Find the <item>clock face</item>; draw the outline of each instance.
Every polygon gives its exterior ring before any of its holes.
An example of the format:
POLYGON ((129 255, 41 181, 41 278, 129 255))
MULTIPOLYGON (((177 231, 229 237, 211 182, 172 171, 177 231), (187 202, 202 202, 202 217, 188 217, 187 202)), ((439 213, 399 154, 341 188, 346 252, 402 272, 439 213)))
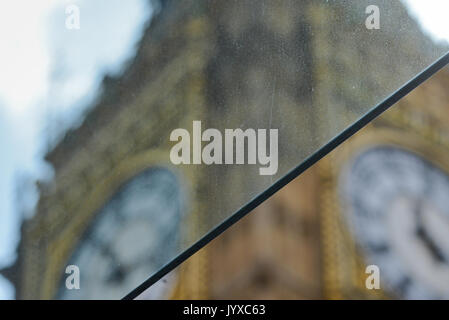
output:
MULTIPOLYGON (((97 215, 75 251, 67 265, 76 265, 80 271, 80 289, 67 290, 65 283, 67 275, 63 274, 58 296, 62 299, 120 299, 140 284, 178 252, 182 205, 182 201, 176 177, 167 170, 159 169, 150 169, 138 175, 123 186, 119 190, 101 210, 97 215)), ((158 293, 154 298, 166 298, 172 286, 170 282, 162 289, 158 293)))
POLYGON ((449 178, 447 174, 424 159, 410 152, 398 148, 388 147, 376 147, 364 152, 355 158, 342 175, 340 182, 340 192, 348 208, 347 213, 349 224, 362 251, 367 264, 377 265, 380 270, 381 288, 399 298, 410 299, 449 299, 449 178))

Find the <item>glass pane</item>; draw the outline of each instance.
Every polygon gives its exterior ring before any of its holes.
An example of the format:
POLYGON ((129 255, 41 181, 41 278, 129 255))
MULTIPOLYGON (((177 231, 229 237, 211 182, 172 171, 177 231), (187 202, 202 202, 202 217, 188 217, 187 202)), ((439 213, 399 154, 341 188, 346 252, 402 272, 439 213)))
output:
MULTIPOLYGON (((22 224, 16 260, 4 273, 14 282, 17 298, 49 298, 66 297, 119 298, 125 295, 247 204, 376 105, 448 51, 447 45, 422 30, 413 12, 401 1, 302 1, 214 1, 206 0, 170 1, 117 1, 83 0, 70 4, 39 0, 28 30, 19 29, 27 38, 22 44, 15 20, 5 19, 9 46, 6 78, 2 78, 5 105, 15 112, 7 126, 24 128, 24 134, 2 139, 17 161, 9 166, 23 173, 15 193, 20 199, 14 204, 26 219, 11 215, 8 228, 17 231, 22 224), (104 262, 101 251, 83 251, 104 230, 102 238, 110 246, 117 246, 117 254, 124 257, 141 251, 130 264, 151 260, 144 269, 123 267, 122 262, 104 262), (150 188, 131 182, 155 167, 168 172, 177 182, 162 183, 149 175, 150 188), (105 264, 105 276, 93 277, 83 290, 83 276, 88 277, 92 267, 83 267, 83 254, 105 264), (136 220, 125 218, 141 211, 145 213, 141 224, 124 236, 136 220), (106 291, 117 279, 123 280, 114 290, 106 291), (76 289, 78 269, 81 280, 81 289, 76 289), (122 214, 122 222, 107 226, 122 214), (37 191, 32 183, 37 177, 39 181, 37 191), (73 295, 63 290, 80 290, 73 295)), ((444 12, 446 4, 437 1, 430 9, 434 13, 444 12)), ((11 231, 10 244, 19 237, 11 231)), ((22 11, 11 2, 15 15, 22 11)))
POLYGON ((136 298, 145 299, 298 299, 449 299, 449 152, 449 67, 445 67, 431 78, 288 184, 232 227, 216 238, 177 268, 136 298))

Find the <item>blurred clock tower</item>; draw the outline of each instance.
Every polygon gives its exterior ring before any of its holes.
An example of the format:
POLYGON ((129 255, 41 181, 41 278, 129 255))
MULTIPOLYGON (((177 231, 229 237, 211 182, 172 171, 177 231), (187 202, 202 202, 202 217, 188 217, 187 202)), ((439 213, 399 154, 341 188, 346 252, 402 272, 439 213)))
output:
MULTIPOLYGON (((422 57, 436 60, 433 44, 413 21, 401 24, 409 14, 400 1, 374 1, 381 7, 389 9, 389 27, 377 34, 365 28, 365 8, 373 1, 360 1, 358 6, 349 9, 338 1, 231 1, 189 0, 184 1, 161 1, 160 10, 150 23, 140 43, 136 56, 120 78, 105 78, 101 96, 78 128, 67 133, 65 137, 46 157, 55 170, 54 182, 40 186, 41 196, 35 216, 23 224, 18 263, 7 272, 16 285, 17 298, 62 298, 63 272, 68 264, 79 261, 109 270, 104 284, 91 286, 81 297, 101 297, 101 291, 118 292, 130 283, 125 272, 142 263, 139 253, 154 247, 163 236, 179 233, 178 243, 192 243, 192 235, 204 234, 210 225, 210 215, 229 205, 230 197, 252 191, 247 174, 225 175, 215 168, 224 189, 235 192, 216 194, 213 201, 202 196, 208 176, 197 171, 188 172, 192 189, 186 190, 183 181, 177 181, 177 172, 162 155, 169 147, 170 130, 191 124, 191 119, 201 119, 212 125, 217 118, 222 124, 246 117, 248 127, 254 127, 267 114, 259 114, 257 107, 271 100, 297 121, 297 127, 309 128, 298 138, 296 128, 282 128, 283 144, 279 151, 294 156, 292 149, 312 141, 321 141, 331 130, 319 118, 323 117, 338 128, 342 123, 332 123, 333 111, 347 114, 349 119, 361 114, 364 99, 353 92, 357 85, 371 98, 380 96, 379 82, 392 87, 391 73, 404 77, 418 66, 422 57), (139 208, 170 211, 170 221, 156 221, 155 240, 136 241, 133 235, 146 234, 139 228, 152 223, 135 214, 139 208), (128 268, 112 268, 105 259, 98 259, 106 251, 109 259, 120 259, 128 268), (99 245, 92 230, 102 230, 111 241, 99 245), (378 51, 379 43, 391 42, 391 51, 387 57, 378 51), (114 240, 120 237, 133 250, 128 256, 114 240), (230 107, 242 102, 249 106, 234 113, 230 107), (139 187, 149 191, 151 201, 138 193, 139 187), (400 42, 393 30, 406 30, 400 42), (280 95, 272 95, 273 78, 280 95), (312 106, 317 117, 307 117, 312 106), (334 32, 338 20, 341 33, 334 32), (199 199, 194 203, 184 203, 190 199, 199 199), (363 35, 354 37, 354 31, 363 35)), ((371 186, 361 183, 358 198, 345 191, 354 187, 351 169, 370 147, 382 151, 374 158, 386 162, 378 168, 384 172, 391 164, 382 155, 384 148, 397 148, 410 155, 411 162, 423 170, 438 170, 440 179, 444 180, 448 155, 448 73, 443 71, 330 155, 311 168, 186 262, 164 280, 152 298, 275 299, 410 297, 411 287, 429 297, 442 293, 431 288, 436 278, 421 280, 426 265, 410 270, 394 259, 408 254, 402 242, 378 235, 387 251, 402 247, 397 255, 375 255, 364 232, 371 232, 370 226, 383 228, 386 218, 359 219, 369 208, 357 205, 370 203, 371 186), (363 287, 366 263, 377 264, 386 271, 389 290, 372 292, 363 287), (394 278, 394 270, 400 270, 407 278, 394 278), (402 281, 409 283, 405 289, 399 286, 402 281)), ((156 247, 159 266, 178 253, 174 242, 166 241, 156 247)), ((426 222, 426 234, 432 241, 417 237, 416 248, 441 242, 441 230, 426 222)), ((427 210, 439 211, 440 200, 426 197, 427 210)), ((395 190, 399 200, 405 186, 397 184, 395 190)), ((418 198, 419 189, 405 194, 411 199, 418 198)), ((388 185, 394 182, 386 178, 381 182, 388 185)), ((387 206, 382 211, 393 210, 387 206)))

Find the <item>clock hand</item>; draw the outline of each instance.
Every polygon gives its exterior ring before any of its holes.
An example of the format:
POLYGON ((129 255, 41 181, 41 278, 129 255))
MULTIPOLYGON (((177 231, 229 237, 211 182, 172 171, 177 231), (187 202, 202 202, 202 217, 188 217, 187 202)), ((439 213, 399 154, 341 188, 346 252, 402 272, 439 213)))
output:
POLYGON ((111 259, 112 271, 108 273, 106 277, 106 281, 113 283, 118 284, 122 283, 126 277, 127 272, 128 268, 121 263, 120 262, 115 253, 108 244, 103 241, 97 240, 99 239, 94 239, 93 243, 100 251, 103 255, 111 259))
POLYGON ((437 210, 438 209, 433 208, 433 210, 429 210, 425 216, 423 216, 423 223, 426 230, 428 230, 428 233, 441 250, 441 251, 447 259, 449 256, 449 220, 442 212, 437 210))
POLYGON ((106 277, 107 281, 115 284, 119 284, 123 282, 126 277, 126 273, 123 267, 118 265, 114 265, 113 268, 112 272, 110 272, 107 278, 106 277))
POLYGON ((422 217, 423 211, 423 201, 420 199, 416 201, 416 205, 414 206, 414 210, 416 222, 416 228, 415 232, 418 237, 425 243, 427 247, 434 257, 439 263, 447 263, 447 259, 445 257, 441 252, 441 251, 428 234, 425 229, 422 217))

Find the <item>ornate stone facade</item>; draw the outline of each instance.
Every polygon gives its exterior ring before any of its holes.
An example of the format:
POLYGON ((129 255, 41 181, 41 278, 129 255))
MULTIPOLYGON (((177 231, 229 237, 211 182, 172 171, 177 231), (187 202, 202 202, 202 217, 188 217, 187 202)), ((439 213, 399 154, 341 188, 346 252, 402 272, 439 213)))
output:
MULTIPOLYGON (((384 88, 397 87, 397 79, 407 80, 423 61, 437 59, 437 50, 413 22, 401 26, 401 17, 408 16, 404 7, 389 1, 377 1, 395 14, 385 19, 385 29, 377 33, 364 28, 364 5, 370 1, 360 1, 360 8, 314 1, 165 1, 159 14, 154 17, 141 41, 137 54, 123 75, 116 79, 105 78, 102 94, 79 128, 70 132, 46 157, 56 170, 53 183, 40 186, 41 195, 36 215, 23 225, 16 281, 18 298, 54 298, 67 261, 98 211, 122 183, 148 167, 159 166, 168 168, 184 178, 190 213, 184 222, 183 248, 223 219, 225 212, 235 211, 234 204, 245 201, 244 195, 254 196, 272 182, 268 179, 255 187, 256 176, 242 168, 227 172, 218 167, 205 168, 175 167, 168 161, 170 130, 191 126, 193 120, 202 120, 209 126, 219 129, 244 119, 242 127, 265 128, 272 125, 281 127, 283 136, 279 152, 290 160, 282 164, 284 172, 299 161, 297 148, 303 147, 300 156, 304 157, 366 111, 366 104, 373 105, 386 93, 384 88), (214 190, 206 190, 212 177, 221 181, 214 190), (386 43, 389 49, 388 57, 378 51, 386 43), (395 31, 406 27, 409 31, 401 32, 400 42, 395 31)), ((333 275, 328 266, 339 245, 330 235, 332 231, 323 216, 334 202, 327 193, 332 184, 331 156, 304 174, 213 243, 209 249, 201 251, 182 266, 174 298, 306 298, 339 297, 334 286, 339 275, 333 275)), ((415 113, 402 107, 391 116, 414 119, 415 113)))

